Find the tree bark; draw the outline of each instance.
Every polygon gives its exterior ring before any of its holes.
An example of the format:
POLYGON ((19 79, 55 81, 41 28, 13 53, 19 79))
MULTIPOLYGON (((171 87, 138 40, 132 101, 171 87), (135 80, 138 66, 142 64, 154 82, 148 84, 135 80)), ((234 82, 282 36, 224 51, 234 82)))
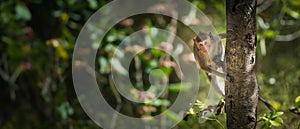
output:
POLYGON ((226 56, 227 73, 231 80, 226 82, 225 95, 226 106, 225 106, 227 121, 227 129, 252 129, 256 128, 257 112, 256 114, 258 99, 258 93, 259 91, 257 83, 254 69, 255 61, 256 39, 256 0, 226 0, 226 20, 227 26, 226 49, 225 58, 226 56))

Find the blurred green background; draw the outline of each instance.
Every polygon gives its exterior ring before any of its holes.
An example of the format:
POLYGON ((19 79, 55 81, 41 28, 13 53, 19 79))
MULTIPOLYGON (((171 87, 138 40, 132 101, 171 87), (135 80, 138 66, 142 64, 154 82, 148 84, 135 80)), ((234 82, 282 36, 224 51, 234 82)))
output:
MULTIPOLYGON (((0 102, 0 128, 7 129, 45 129, 50 128, 60 129, 64 128, 77 129, 99 128, 84 112, 79 103, 72 84, 71 66, 72 54, 76 39, 83 25, 94 12, 109 2, 109 0, 2 0, 0 4, 0 102)), ((266 99, 279 111, 285 112, 282 117, 284 122, 282 126, 270 128, 300 129, 300 116, 289 111, 290 107, 300 108, 300 103, 294 100, 300 93, 300 0, 258 0, 257 17, 257 53, 256 70, 259 86, 261 90, 260 94, 266 99)), ((99 81, 103 84, 100 89, 108 101, 114 106, 121 106, 120 112, 132 116, 145 118, 146 121, 149 116, 157 114, 168 107, 178 92, 177 85, 179 81, 173 59, 160 50, 148 50, 138 56, 131 66, 132 82, 137 87, 149 87, 148 76, 149 69, 160 67, 167 76, 164 82, 169 85, 168 96, 160 97, 157 102, 150 104, 134 104, 123 98, 115 91, 109 79, 111 64, 110 59, 115 49, 122 40, 135 31, 145 28, 156 27, 167 30, 176 29, 178 36, 189 44, 194 35, 190 31, 185 29, 183 23, 175 22, 169 17, 160 15, 140 14, 125 19, 113 27, 106 35, 98 51, 95 66, 99 81), (136 78, 140 73, 142 78, 136 78)), ((222 33, 226 31, 225 0, 189 0, 206 14, 218 32, 222 33)), ((214 116, 206 122, 199 124, 194 116, 187 121, 182 121, 176 128, 226 128, 225 117, 225 112, 218 116, 214 116)), ((201 101, 205 100, 209 86, 204 73, 200 70, 200 78, 202 87, 199 91, 198 98, 201 101)), ((270 111, 260 102, 257 116, 261 116, 270 111)), ((197 24, 197 17, 189 17, 190 24, 197 24)), ((163 50, 174 47, 164 44, 160 44, 163 50)), ((262 127, 264 122, 258 122, 258 127, 262 127)), ((152 94, 144 94, 146 100, 152 94)), ((139 94, 138 91, 133 90, 131 94, 139 94)), ((87 49, 82 53, 88 53, 92 50, 87 49)), ((148 35, 153 32, 144 32, 148 35)), ((127 49, 133 50, 136 46, 127 49)))

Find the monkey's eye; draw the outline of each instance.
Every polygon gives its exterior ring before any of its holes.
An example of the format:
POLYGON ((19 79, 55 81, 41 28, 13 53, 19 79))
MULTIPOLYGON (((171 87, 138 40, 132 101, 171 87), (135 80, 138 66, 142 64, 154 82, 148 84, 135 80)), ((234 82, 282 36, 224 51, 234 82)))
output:
POLYGON ((211 32, 209 34, 209 38, 212 39, 214 38, 211 32))
POLYGON ((204 46, 209 46, 210 44, 206 41, 205 41, 201 44, 204 46))

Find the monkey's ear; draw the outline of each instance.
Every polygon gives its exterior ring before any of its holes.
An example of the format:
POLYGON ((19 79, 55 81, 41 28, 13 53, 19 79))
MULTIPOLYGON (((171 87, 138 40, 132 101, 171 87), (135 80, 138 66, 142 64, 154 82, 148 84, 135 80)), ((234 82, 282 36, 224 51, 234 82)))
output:
POLYGON ((212 39, 213 39, 213 36, 211 32, 209 32, 209 38, 212 39))
POLYGON ((196 43, 197 43, 196 37, 197 38, 196 36, 194 39, 193 37, 193 42, 196 43))

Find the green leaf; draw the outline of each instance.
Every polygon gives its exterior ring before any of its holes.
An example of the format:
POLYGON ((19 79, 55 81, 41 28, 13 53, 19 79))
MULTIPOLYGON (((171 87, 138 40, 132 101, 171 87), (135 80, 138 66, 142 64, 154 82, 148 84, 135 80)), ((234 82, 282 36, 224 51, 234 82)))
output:
POLYGON ((298 6, 300 5, 300 1, 294 0, 289 0, 288 2, 293 5, 298 6))
POLYGON ((300 102, 300 96, 297 96, 295 100, 296 104, 298 102, 300 102))
POLYGON ((149 49, 151 50, 151 54, 155 57, 161 56, 163 53, 163 51, 158 49, 149 49))
POLYGON ((164 74, 164 75, 168 75, 169 76, 172 71, 172 68, 168 67, 161 67, 160 70, 162 70, 164 74))
POLYGON ((283 120, 280 118, 278 117, 274 120, 270 120, 271 125, 276 126, 281 126, 283 124, 283 120))
POLYGON ((181 90, 184 90, 182 91, 190 89, 192 86, 190 83, 176 83, 178 84, 173 84, 168 86, 168 89, 169 91, 178 92, 181 90))
POLYGON ((193 108, 190 108, 188 112, 185 114, 191 114, 192 115, 196 114, 196 113, 193 108))
POLYGON ((286 7, 284 8, 287 14, 296 19, 298 19, 300 16, 300 14, 296 11, 295 11, 290 8, 286 7))
POLYGON ((100 67, 99 69, 100 73, 104 74, 102 73, 108 73, 107 67, 109 64, 107 60, 103 57, 101 57, 98 59, 99 63, 99 67, 100 67))
POLYGON ((14 40, 9 37, 5 36, 3 36, 1 40, 5 43, 9 44, 13 44, 14 42, 14 40))
POLYGON ((88 0, 89 7, 92 9, 96 9, 98 6, 98 2, 95 0, 88 0))
POLYGON ((157 67, 158 65, 157 61, 155 60, 149 60, 151 61, 147 60, 148 62, 148 66, 151 68, 157 67))
POLYGON ((109 35, 107 38, 108 43, 109 42, 112 42, 116 40, 117 40, 117 35, 109 35))
POLYGON ((267 38, 271 38, 275 36, 276 32, 275 34, 275 31, 271 30, 266 30, 264 33, 267 38))
POLYGON ((177 116, 179 115, 169 110, 165 110, 167 111, 163 112, 163 115, 165 115, 171 120, 175 122, 180 122, 182 119, 181 120, 180 116, 177 116))
POLYGON ((152 104, 155 106, 169 106, 171 104, 170 101, 166 100, 159 99, 155 100, 152 104))
POLYGON ((283 119, 279 117, 274 120, 277 121, 279 123, 281 123, 281 126, 284 122, 283 119))
POLYGON ((22 19, 27 21, 31 19, 31 14, 28 8, 25 6, 21 4, 19 4, 15 7, 16 15, 16 19, 20 19, 21 20, 22 19))
POLYGON ((284 112, 276 112, 273 116, 272 114, 272 118, 278 117, 284 114, 284 112))
POLYGON ((70 102, 66 102, 62 103, 58 108, 57 106, 57 109, 62 118, 65 120, 68 118, 68 115, 72 115, 74 112, 74 110, 69 103, 70 102))
POLYGON ((195 3, 199 9, 205 9, 206 7, 206 5, 204 1, 196 1, 195 3))

